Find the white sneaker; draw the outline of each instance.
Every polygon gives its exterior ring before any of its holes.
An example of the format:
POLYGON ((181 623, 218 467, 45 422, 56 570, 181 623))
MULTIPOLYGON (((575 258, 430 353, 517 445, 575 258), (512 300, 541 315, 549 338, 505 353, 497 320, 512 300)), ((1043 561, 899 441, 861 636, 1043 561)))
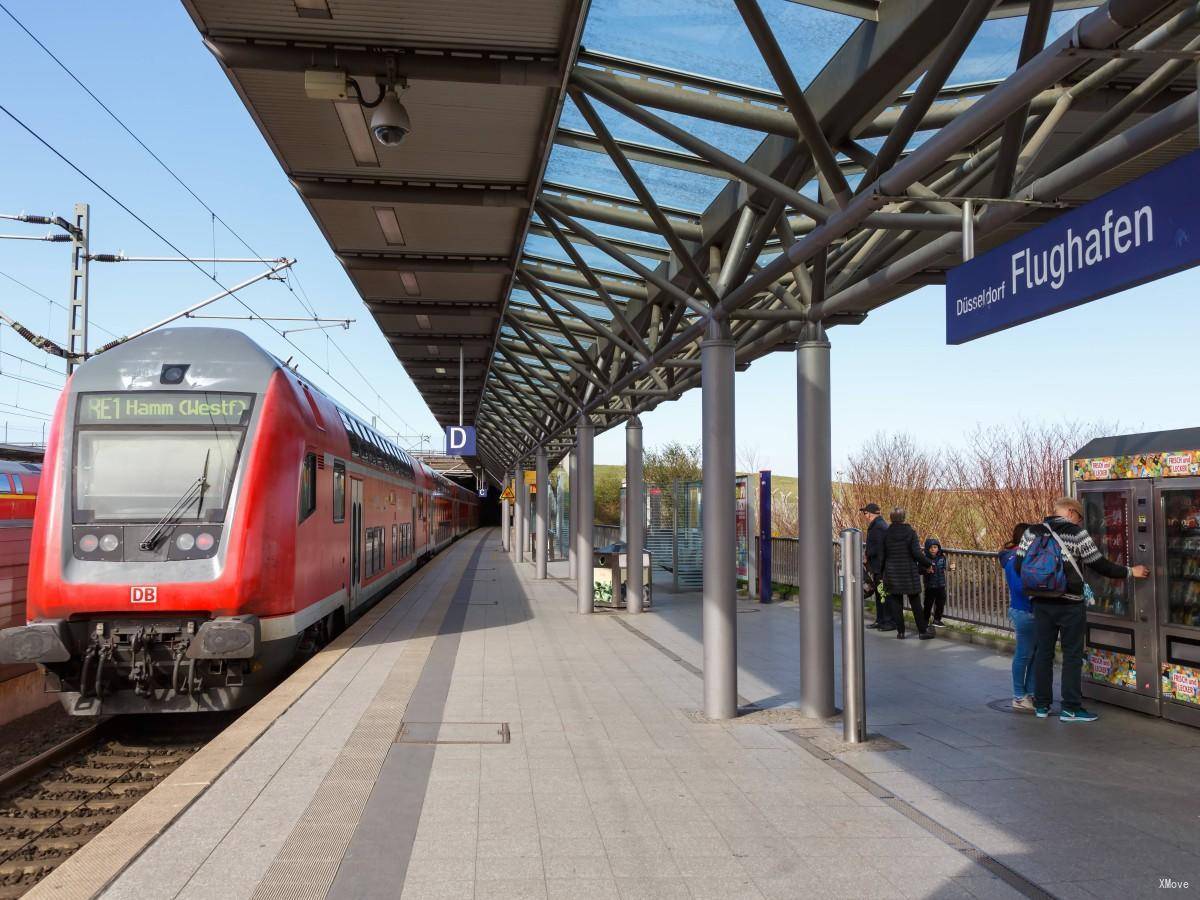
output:
POLYGON ((1033 711, 1035 707, 1032 697, 1028 696, 1013 699, 1012 704, 1012 709, 1020 711, 1033 711))

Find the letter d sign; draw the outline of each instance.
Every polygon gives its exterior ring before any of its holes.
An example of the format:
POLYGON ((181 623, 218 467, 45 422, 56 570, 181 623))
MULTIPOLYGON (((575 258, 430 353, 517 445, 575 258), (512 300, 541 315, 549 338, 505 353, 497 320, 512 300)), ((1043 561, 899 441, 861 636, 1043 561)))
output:
POLYGON ((476 452, 476 429, 472 426, 446 426, 445 431, 445 453, 449 456, 473 456, 476 452))

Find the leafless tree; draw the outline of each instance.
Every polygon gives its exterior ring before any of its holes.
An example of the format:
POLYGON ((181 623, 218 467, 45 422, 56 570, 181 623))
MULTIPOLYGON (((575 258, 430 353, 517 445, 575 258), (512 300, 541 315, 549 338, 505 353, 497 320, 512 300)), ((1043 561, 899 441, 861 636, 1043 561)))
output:
POLYGON ((959 546, 975 549, 997 549, 1007 540, 1014 525, 1020 522, 1036 522, 1049 513, 1053 500, 1063 493, 1063 461, 1092 437, 1117 430, 1113 425, 1073 422, 1039 424, 1019 422, 1012 425, 977 429, 968 437, 965 448, 949 457, 949 478, 966 514, 955 537, 959 546))
POLYGON ((737 452, 737 468, 740 473, 758 473, 763 467, 763 457, 757 445, 748 445, 739 448, 737 452))
POLYGON ((905 507, 909 522, 923 535, 937 535, 946 543, 956 514, 955 505, 946 477, 946 463, 943 453, 922 448, 907 434, 887 435, 881 433, 870 438, 859 451, 849 457, 845 471, 840 473, 834 492, 834 533, 846 527, 861 527, 860 508, 871 502, 879 504, 885 515, 894 507, 905 507))
POLYGON ((772 490, 771 507, 772 531, 774 535, 782 537, 798 537, 798 499, 794 491, 779 488, 772 490))

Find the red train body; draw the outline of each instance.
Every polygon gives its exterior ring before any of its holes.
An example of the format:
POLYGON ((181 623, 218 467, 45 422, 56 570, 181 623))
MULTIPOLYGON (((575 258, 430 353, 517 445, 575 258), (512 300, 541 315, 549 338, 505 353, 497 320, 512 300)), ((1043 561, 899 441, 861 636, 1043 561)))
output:
POLYGON ((228 709, 249 704, 268 690, 288 663, 341 629, 426 558, 478 524, 478 501, 473 493, 438 475, 357 419, 239 332, 200 327, 157 331, 82 365, 60 398, 47 448, 29 572, 27 626, 0 632, 0 662, 40 662, 70 712, 81 714, 228 709))
POLYGON ((39 463, 0 459, 0 525, 18 522, 26 522, 33 519, 40 478, 41 464, 39 463))

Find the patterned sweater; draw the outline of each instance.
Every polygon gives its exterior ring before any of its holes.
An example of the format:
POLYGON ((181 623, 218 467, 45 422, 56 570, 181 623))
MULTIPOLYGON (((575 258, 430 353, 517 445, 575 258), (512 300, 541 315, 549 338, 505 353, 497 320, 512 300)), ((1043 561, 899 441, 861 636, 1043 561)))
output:
MULTIPOLYGON (((1037 535, 1044 534, 1051 528, 1060 538, 1080 569, 1087 568, 1104 577, 1122 579, 1129 577, 1130 571, 1128 567, 1111 561, 1104 557, 1094 540, 1084 528, 1058 516, 1046 517, 1042 523, 1026 530, 1016 551, 1015 569, 1019 573, 1025 556, 1037 535)), ((1067 592, 1059 598, 1038 597, 1037 600, 1064 601, 1082 601, 1083 581, 1069 561, 1064 558, 1063 562, 1067 585, 1067 592)))

